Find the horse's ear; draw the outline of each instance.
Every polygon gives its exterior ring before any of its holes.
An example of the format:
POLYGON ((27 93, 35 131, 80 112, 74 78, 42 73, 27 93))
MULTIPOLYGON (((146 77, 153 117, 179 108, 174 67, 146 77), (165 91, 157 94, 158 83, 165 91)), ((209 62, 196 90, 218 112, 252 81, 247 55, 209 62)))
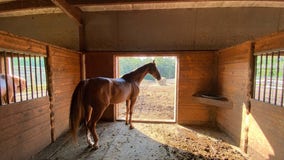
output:
POLYGON ((155 58, 153 61, 154 65, 155 63, 155 58))

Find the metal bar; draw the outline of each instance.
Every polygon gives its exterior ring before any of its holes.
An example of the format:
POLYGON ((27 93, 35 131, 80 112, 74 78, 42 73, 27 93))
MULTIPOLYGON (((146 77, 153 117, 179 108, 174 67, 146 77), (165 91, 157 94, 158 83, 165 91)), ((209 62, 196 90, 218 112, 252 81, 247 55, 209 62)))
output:
POLYGON ((273 79, 272 81, 273 71, 273 64, 274 54, 272 54, 271 57, 270 71, 270 81, 269 94, 269 103, 271 103, 271 97, 272 87, 272 83, 273 79))
POLYGON ((40 80, 41 92, 41 96, 43 96, 43 83, 42 78, 43 80, 42 75, 42 57, 39 57, 39 61, 40 67, 39 65, 40 69, 40 80))
POLYGON ((267 76, 267 67, 268 59, 268 55, 266 55, 266 60, 264 70, 265 68, 265 77, 264 86, 263 99, 264 103, 266 98, 266 96, 265 98, 266 94, 266 90, 267 76))
POLYGON ((20 94, 20 101, 23 101, 22 96, 23 96, 22 93, 22 86, 23 88, 21 81, 21 73, 20 60, 19 54, 17 53, 18 67, 18 71, 19 75, 18 73, 20 79, 19 80, 20 94))
POLYGON ((28 100, 28 92, 27 79, 27 69, 26 64, 27 60, 26 62, 26 56, 24 56, 24 69, 25 73, 24 77, 25 75, 26 85, 25 83, 26 87, 26 100, 28 100))
POLYGON ((37 56, 34 56, 34 60, 35 66, 34 64, 35 72, 35 77, 36 89, 36 94, 38 99, 38 86, 37 73, 37 56))
POLYGON ((16 101, 16 93, 15 90, 16 92, 15 83, 15 79, 14 74, 15 76, 14 71, 14 65, 13 61, 14 57, 12 52, 11 54, 10 63, 11 63, 12 77, 11 75, 13 87, 13 98, 15 103, 16 101))
POLYGON ((31 94, 32 100, 34 98, 33 93, 33 84, 32 71, 32 64, 31 55, 29 55, 29 60, 30 64, 29 68, 30 66, 30 74, 31 88, 31 94))
POLYGON ((275 92, 274 105, 278 104, 277 103, 278 91, 279 75, 279 69, 280 63, 279 65, 280 61, 280 51, 278 51, 277 56, 277 64, 276 68, 277 66, 276 75, 276 88, 275 92))
POLYGON ((284 65, 283 63, 282 76, 282 91, 281 102, 280 104, 283 108, 283 104, 284 92, 284 65))
POLYGON ((253 56, 253 59, 254 63, 253 61, 254 68, 252 69, 254 70, 253 73, 254 78, 253 76, 253 81, 252 81, 253 83, 252 90, 253 88, 252 93, 252 98, 256 99, 256 95, 257 91, 256 88, 257 82, 256 84, 257 78, 257 59, 259 59, 255 56, 253 56))
MULTIPOLYGON (((1 91, 2 85, 1 87, 2 83, 0 81, 0 105, 3 105, 2 98, 2 89, 1 91)), ((0 53, 1 54, 0 59, 1 62, 2 60, 2 56, 4 53, 2 50, 0 53)), ((0 72, 2 77, 2 67, 1 65, 1 71, 0 72)), ((0 64, 2 65, 2 62, 0 64)))
POLYGON ((263 57, 261 54, 260 59, 260 67, 259 65, 260 71, 259 82, 258 95, 258 100, 260 100, 261 87, 262 81, 261 83, 262 75, 262 61, 263 57))
POLYGON ((8 87, 7 72, 7 61, 6 63, 7 55, 6 54, 8 53, 4 52, 4 64, 5 74, 5 78, 6 92, 6 96, 7 104, 9 104, 9 95, 8 97, 9 94, 8 87))
MULTIPOLYGON (((48 68, 48 58, 46 57, 44 57, 44 61, 45 73, 45 78, 46 86, 46 90, 45 94, 48 95, 49 84, 49 80, 48 82, 49 79, 48 77, 49 75, 48 71, 49 73, 48 68)), ((49 53, 49 49, 47 46, 48 51, 49 53)))

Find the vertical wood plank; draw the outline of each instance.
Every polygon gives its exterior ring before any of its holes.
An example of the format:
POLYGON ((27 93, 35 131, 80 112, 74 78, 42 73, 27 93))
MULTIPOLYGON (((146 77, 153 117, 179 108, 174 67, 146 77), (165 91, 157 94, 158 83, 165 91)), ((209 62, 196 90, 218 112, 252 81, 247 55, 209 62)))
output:
POLYGON ((54 132, 55 128, 54 123, 55 118, 54 117, 54 94, 53 83, 54 85, 52 66, 53 62, 52 57, 49 46, 46 46, 47 58, 47 68, 48 84, 48 92, 50 104, 49 108, 50 110, 50 120, 51 132, 50 130, 51 136, 51 141, 54 142, 55 140, 54 132))

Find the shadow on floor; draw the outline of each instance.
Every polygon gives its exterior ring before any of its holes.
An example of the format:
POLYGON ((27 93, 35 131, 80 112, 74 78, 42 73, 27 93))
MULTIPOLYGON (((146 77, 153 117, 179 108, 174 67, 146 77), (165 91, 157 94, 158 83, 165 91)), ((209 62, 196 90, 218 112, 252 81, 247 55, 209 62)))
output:
POLYGON ((222 140, 213 138, 199 133, 187 127, 185 127, 175 124, 163 124, 141 123, 134 123, 136 128, 134 130, 130 130, 123 122, 104 122, 98 124, 97 131, 100 137, 99 144, 99 149, 95 151, 87 147, 87 145, 84 128, 79 132, 78 143, 77 145, 73 143, 70 134, 66 134, 57 139, 56 142, 50 145, 45 149, 33 157, 32 159, 37 160, 43 159, 48 160, 68 160, 72 159, 76 160, 85 159, 95 159, 112 160, 116 159, 120 160, 137 159, 141 160, 158 159, 246 159, 243 155, 222 140))

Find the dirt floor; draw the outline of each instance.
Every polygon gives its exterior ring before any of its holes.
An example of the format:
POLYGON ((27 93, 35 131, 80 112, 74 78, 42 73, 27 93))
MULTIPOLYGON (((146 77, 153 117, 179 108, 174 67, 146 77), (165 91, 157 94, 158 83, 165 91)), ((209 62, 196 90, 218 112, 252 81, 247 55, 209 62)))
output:
POLYGON ((31 159, 36 160, 76 160, 81 160, 85 159, 100 160, 148 160, 175 159, 180 160, 187 159, 191 160, 214 159, 233 159, 238 160, 247 159, 239 150, 239 149, 233 146, 233 143, 230 138, 223 133, 213 128, 189 127, 176 124, 146 123, 134 123, 135 129, 131 130, 122 122, 100 122, 97 128, 100 139, 98 151, 88 148, 83 128, 79 133, 78 144, 74 144, 71 137, 68 133, 57 139, 56 142, 50 145, 31 159))

